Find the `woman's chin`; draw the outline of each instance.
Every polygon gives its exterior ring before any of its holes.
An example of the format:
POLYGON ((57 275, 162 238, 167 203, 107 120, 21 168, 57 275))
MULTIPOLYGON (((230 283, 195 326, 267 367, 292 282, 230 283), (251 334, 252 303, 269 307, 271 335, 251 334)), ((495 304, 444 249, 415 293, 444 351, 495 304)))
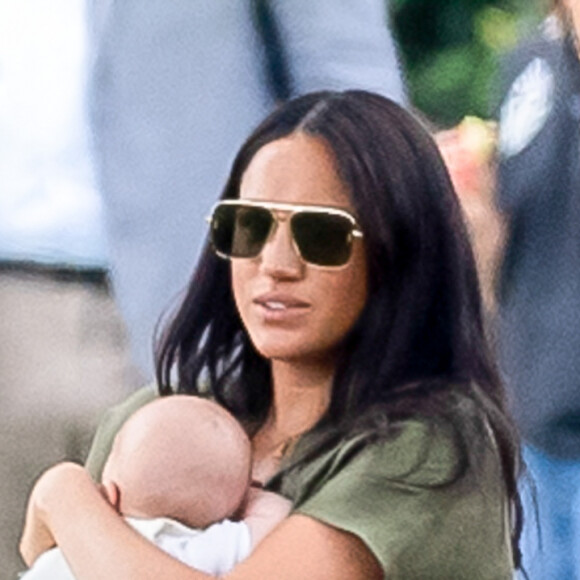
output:
POLYGON ((304 350, 297 347, 293 347, 290 345, 273 345, 269 344, 267 345, 256 345, 256 348, 260 355, 269 360, 293 361, 297 361, 308 357, 308 352, 304 352, 304 350))
POLYGON ((261 356, 271 361, 278 361, 290 363, 319 363, 333 357, 330 349, 326 349, 322 350, 313 348, 303 342, 295 343, 287 341, 281 342, 267 342, 259 344, 254 343, 254 346, 261 356))

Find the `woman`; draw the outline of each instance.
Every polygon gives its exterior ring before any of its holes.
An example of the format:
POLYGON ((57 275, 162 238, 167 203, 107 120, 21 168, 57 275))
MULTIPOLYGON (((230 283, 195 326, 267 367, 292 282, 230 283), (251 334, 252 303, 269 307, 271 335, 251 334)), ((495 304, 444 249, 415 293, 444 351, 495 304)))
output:
MULTIPOLYGON (((209 394, 235 414, 251 433, 254 453, 253 479, 293 500, 294 511, 230 577, 234 578, 510 578, 518 563, 519 503, 516 488, 519 447, 504 406, 502 389, 483 334, 475 266, 456 197, 434 142, 410 115, 387 99, 360 91, 312 94, 285 104, 254 131, 237 156, 221 201, 213 212, 210 226, 213 248, 206 248, 181 306, 163 336, 158 355, 158 379, 161 395, 171 394, 171 376, 176 373, 179 393, 209 394)), ((21 549, 29 560, 56 539, 79 578, 206 578, 172 561, 132 533, 100 497, 85 470, 64 464, 43 475, 33 492, 21 549)), ((134 401, 119 412, 123 417, 136 405, 134 401)))

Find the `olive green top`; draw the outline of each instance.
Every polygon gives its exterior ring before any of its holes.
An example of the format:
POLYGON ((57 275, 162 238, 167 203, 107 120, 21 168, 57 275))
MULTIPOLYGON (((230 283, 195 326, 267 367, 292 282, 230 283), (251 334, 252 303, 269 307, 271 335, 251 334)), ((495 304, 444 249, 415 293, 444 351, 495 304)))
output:
MULTIPOLYGON (((343 441, 303 466, 284 473, 274 487, 293 501, 295 513, 301 513, 359 537, 374 554, 389 579, 495 580, 513 578, 506 493, 500 471, 499 456, 489 430, 488 441, 477 465, 462 470, 462 456, 450 424, 415 419, 396 423, 393 436, 380 442, 363 445, 354 437, 343 441)), ((87 469, 98 480, 115 434, 130 414, 156 396, 153 390, 148 388, 137 392, 126 401, 108 412, 100 426, 87 461, 87 469)))

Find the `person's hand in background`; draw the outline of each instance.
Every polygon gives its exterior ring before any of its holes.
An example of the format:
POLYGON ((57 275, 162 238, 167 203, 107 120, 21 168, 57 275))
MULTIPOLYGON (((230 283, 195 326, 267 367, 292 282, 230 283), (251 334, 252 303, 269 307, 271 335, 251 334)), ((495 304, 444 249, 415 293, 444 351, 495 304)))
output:
POLYGON ((495 311, 495 288, 505 237, 505 224, 495 205, 495 159, 497 132, 495 123, 472 117, 465 117, 462 122, 452 129, 440 132, 434 135, 465 213, 473 245, 481 286, 484 305, 488 312, 495 311))

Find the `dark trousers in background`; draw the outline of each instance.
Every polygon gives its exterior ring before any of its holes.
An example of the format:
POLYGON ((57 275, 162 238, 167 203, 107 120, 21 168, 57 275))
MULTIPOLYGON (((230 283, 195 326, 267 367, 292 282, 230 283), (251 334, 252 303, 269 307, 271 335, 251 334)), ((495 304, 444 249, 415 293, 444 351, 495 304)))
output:
POLYGON ((45 270, 34 267, 4 267, 0 268, 0 557, 0 578, 13 578, 24 568, 17 551, 24 516, 27 497, 38 475, 53 463, 66 459, 80 461, 84 459, 97 422, 104 410, 125 397, 136 385, 136 378, 129 365, 124 330, 102 274, 45 270))

